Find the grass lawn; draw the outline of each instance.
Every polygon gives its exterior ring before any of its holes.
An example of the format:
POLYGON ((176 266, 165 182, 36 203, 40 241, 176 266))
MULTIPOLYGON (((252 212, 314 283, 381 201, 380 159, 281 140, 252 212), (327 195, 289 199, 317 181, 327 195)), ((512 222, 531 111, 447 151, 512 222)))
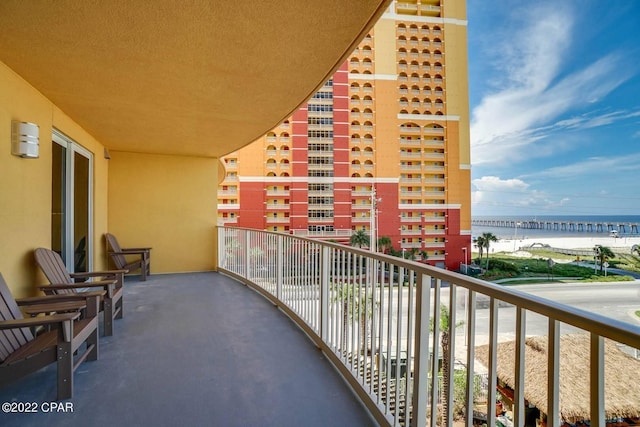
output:
MULTIPOLYGON (((489 260, 489 270, 478 277, 485 280, 494 281, 508 278, 521 279, 507 282, 508 285, 539 282, 560 282, 564 277, 588 282, 597 281, 617 281, 634 280, 630 277, 614 274, 610 272, 606 276, 600 274, 599 268, 594 273, 594 267, 588 267, 577 265, 575 256, 560 254, 548 251, 537 251, 530 251, 532 256, 528 258, 518 257, 500 253, 490 255, 489 260), (550 262, 551 257, 556 261, 550 262)), ((482 260, 482 264, 486 269, 486 257, 482 260)), ((479 265, 479 258, 475 257, 474 261, 479 265)), ((608 261, 613 266, 616 260, 608 261)))

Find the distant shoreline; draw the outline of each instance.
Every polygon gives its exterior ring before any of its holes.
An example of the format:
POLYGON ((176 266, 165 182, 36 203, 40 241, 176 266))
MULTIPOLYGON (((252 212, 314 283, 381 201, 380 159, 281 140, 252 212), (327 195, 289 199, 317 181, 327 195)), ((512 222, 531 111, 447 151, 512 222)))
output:
MULTIPOLYGON (((566 249, 591 249, 598 245, 609 247, 614 251, 631 253, 631 249, 636 245, 640 246, 640 236, 636 237, 611 237, 607 236, 599 237, 530 237, 519 239, 501 239, 497 242, 490 242, 490 253, 506 252, 510 253, 522 248, 536 244, 547 245, 551 247, 566 249)), ((472 250, 477 253, 477 248, 474 244, 472 250)))

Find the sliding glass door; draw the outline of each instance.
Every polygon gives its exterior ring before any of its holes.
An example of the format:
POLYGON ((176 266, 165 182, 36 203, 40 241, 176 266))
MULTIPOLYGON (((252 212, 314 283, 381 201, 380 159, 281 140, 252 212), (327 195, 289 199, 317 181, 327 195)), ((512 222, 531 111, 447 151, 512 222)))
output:
POLYGON ((81 272, 90 271, 92 256, 92 177, 93 158, 91 153, 55 129, 52 136, 53 143, 52 154, 52 235, 51 248, 60 254, 70 272, 81 272))

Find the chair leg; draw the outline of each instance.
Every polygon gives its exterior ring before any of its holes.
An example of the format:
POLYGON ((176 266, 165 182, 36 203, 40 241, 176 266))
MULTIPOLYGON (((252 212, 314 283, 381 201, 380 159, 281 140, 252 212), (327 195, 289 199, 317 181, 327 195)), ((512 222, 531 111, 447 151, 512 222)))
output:
POLYGON ((146 260, 144 255, 140 261, 141 280, 144 281, 148 280, 147 279, 147 275, 146 260))
POLYGON ((99 334, 97 326, 96 328, 87 339, 86 344, 88 347, 93 345, 93 347, 87 356, 86 361, 93 361, 98 360, 99 354, 99 334))
POLYGON ((117 313, 115 317, 117 319, 122 319, 123 317, 123 298, 120 298, 119 302, 117 304, 118 308, 113 311, 117 312, 117 313))
POLYGON ((103 306, 104 334, 106 336, 113 336, 113 304, 111 298, 105 298, 103 302, 103 306))
POLYGON ((58 400, 63 400, 71 398, 73 395, 73 358, 71 348, 71 341, 67 342, 62 342, 57 344, 57 366, 58 388, 58 400))

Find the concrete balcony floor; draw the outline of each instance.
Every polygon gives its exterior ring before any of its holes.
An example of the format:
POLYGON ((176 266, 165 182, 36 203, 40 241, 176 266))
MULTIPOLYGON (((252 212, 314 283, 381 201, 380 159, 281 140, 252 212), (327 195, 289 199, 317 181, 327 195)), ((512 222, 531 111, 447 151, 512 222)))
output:
POLYGON ((367 426, 373 424, 367 413, 325 357, 291 321, 264 298, 238 282, 219 273, 191 273, 187 274, 153 275, 146 283, 127 279, 124 300, 125 317, 115 322, 115 336, 100 338, 100 356, 98 361, 83 363, 75 373, 73 405, 73 413, 42 413, 41 403, 56 400, 56 369, 53 365, 0 389, 0 402, 33 402, 39 405, 38 413, 18 414, 0 413, 0 426, 142 426, 146 425, 167 426, 367 426))

